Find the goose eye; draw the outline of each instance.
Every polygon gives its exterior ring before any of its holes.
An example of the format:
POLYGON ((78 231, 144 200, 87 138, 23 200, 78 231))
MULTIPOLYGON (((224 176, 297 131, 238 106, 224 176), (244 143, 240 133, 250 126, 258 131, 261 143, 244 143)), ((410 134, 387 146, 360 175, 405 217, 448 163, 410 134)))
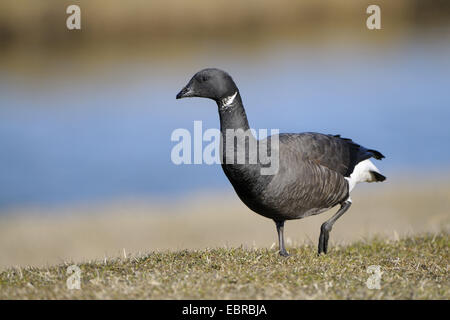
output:
POLYGON ((208 78, 207 76, 202 76, 201 80, 203 81, 201 82, 205 82, 209 79, 208 78))

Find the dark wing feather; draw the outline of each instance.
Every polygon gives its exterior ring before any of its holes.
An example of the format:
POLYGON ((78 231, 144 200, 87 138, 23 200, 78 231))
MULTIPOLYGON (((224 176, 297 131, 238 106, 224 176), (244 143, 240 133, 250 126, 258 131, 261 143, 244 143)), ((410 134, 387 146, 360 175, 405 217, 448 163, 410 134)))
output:
POLYGON ((300 153, 302 161, 310 161, 319 164, 339 173, 348 178, 358 163, 372 157, 379 160, 385 157, 378 151, 366 148, 354 142, 350 139, 340 137, 340 135, 328 135, 317 133, 303 133, 299 134, 280 134, 280 142, 292 150, 300 153))

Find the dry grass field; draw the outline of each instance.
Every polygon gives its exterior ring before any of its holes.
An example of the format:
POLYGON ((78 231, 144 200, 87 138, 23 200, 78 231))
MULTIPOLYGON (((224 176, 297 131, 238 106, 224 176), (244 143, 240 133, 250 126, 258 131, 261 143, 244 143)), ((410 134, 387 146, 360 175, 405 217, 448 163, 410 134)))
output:
POLYGON ((285 260, 277 255, 276 234, 274 223, 251 212, 230 191, 223 195, 202 193, 173 203, 129 201, 95 207, 90 206, 67 209, 18 209, 2 213, 0 227, 0 299, 88 299, 92 298, 109 299, 205 299, 408 299, 450 299, 450 279, 448 275, 450 214, 450 188, 447 183, 428 180, 420 185, 403 182, 367 185, 357 189, 353 194, 354 206, 334 226, 330 239, 329 255, 318 257, 316 253, 320 224, 334 213, 335 209, 317 216, 287 223, 286 231, 288 251, 293 255, 285 260), (67 290, 67 267, 73 264, 79 266, 82 272, 81 290, 67 290), (379 265, 382 272, 381 290, 369 290, 366 285, 369 265, 379 265))
MULTIPOLYGON (((104 205, 67 208, 39 209, 17 209, 1 213, 0 218, 0 269, 12 266, 46 266, 71 261, 77 262, 122 256, 124 251, 129 255, 138 255, 160 250, 200 249, 222 247, 271 248, 277 240, 274 223, 270 220, 257 215, 242 204, 229 187, 223 195, 203 193, 172 202, 152 201, 145 202, 125 201, 104 205)), ((353 192, 353 206, 335 225, 330 236, 331 251, 336 244, 347 244, 360 240, 369 240, 375 236, 392 240, 427 232, 448 232, 450 228, 450 187, 444 182, 423 181, 420 186, 401 182, 388 181, 384 184, 361 185, 353 192)), ((320 225, 338 209, 334 209, 319 215, 286 223, 285 232, 288 246, 293 247, 304 244, 317 246, 320 225)))
MULTIPOLYGON (((71 261, 78 262, 123 256, 124 250, 127 255, 141 255, 152 251, 213 248, 220 247, 271 248, 277 240, 274 223, 270 220, 257 215, 244 206, 230 188, 223 195, 203 193, 191 196, 171 203, 159 201, 138 202, 130 200, 104 205, 66 208, 16 209, 0 214, 0 269, 16 266, 46 266, 71 261)), ((353 206, 335 225, 330 236, 331 255, 334 246, 348 244, 360 240, 367 241, 376 236, 384 239, 397 240, 403 237, 424 233, 448 232, 450 228, 450 186, 444 182, 423 181, 420 186, 401 182, 388 182, 384 184, 361 185, 353 192, 353 206)), ((285 232, 288 246, 295 247, 303 244, 317 246, 320 225, 338 209, 334 209, 319 215, 286 223, 285 232)))
POLYGON ((291 250, 292 256, 288 258, 281 258, 275 250, 263 249, 225 248, 152 253, 139 257, 97 261, 80 264, 80 288, 68 290, 67 283, 69 262, 48 268, 14 268, 0 273, 0 298, 5 299, 450 299, 450 280, 448 276, 449 246, 449 235, 443 233, 436 235, 414 236, 399 241, 373 240, 366 242, 358 242, 349 246, 335 246, 329 255, 316 256, 315 246, 303 245, 291 250), (379 288, 374 287, 376 282, 368 283, 368 278, 375 276, 368 272, 370 266, 379 266, 379 288))

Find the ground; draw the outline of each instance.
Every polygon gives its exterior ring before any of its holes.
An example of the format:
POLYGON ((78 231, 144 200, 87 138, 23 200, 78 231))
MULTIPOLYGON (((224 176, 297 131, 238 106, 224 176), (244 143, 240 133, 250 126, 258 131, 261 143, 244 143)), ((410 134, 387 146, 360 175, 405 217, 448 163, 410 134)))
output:
POLYGON ((7 299, 450 299, 450 279, 448 274, 449 252, 449 234, 444 232, 437 234, 426 234, 397 240, 375 239, 368 241, 359 241, 345 246, 339 245, 332 247, 327 255, 317 256, 316 247, 309 244, 288 248, 291 254, 289 258, 281 258, 274 249, 218 248, 214 249, 155 252, 136 257, 119 258, 77 264, 81 271, 80 289, 69 290, 66 283, 69 276, 66 269, 72 264, 67 262, 57 266, 41 268, 10 268, 0 273, 0 299, 7 299), (381 266, 380 289, 368 289, 367 282, 370 277, 376 278, 375 274, 367 272, 370 265, 381 266))

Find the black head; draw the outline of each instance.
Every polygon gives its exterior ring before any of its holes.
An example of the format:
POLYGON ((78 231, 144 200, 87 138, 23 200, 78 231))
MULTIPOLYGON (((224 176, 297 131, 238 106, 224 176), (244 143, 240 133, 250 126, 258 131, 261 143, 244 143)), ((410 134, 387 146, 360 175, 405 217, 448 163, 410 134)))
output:
POLYGON ((209 69, 204 69, 196 73, 185 87, 177 94, 176 98, 179 99, 187 97, 200 97, 212 99, 218 101, 230 96, 237 92, 238 90, 233 80, 229 74, 221 70, 213 68, 207 68, 209 69))

